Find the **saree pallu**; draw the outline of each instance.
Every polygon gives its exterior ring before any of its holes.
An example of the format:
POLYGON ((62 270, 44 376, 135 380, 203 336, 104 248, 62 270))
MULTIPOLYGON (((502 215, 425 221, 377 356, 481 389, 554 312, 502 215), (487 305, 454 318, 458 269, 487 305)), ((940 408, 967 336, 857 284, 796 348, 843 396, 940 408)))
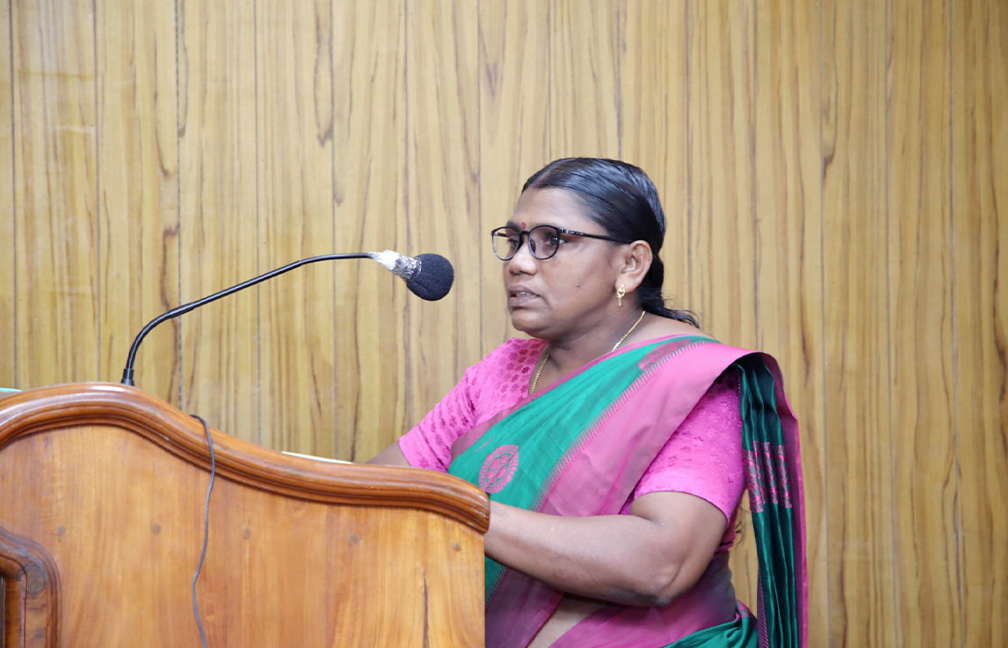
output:
MULTIPOLYGON (((740 403, 743 425, 743 451, 760 567, 757 623, 741 605, 733 621, 724 622, 724 608, 735 604, 726 555, 713 560, 695 586, 665 607, 638 607, 610 604, 576 624, 553 646, 697 646, 751 646, 759 639, 760 645, 804 646, 806 634, 806 587, 803 500, 797 426, 785 399, 776 362, 765 354, 724 346, 704 337, 678 336, 636 344, 602 357, 554 385, 461 436, 453 446, 449 472, 481 487, 495 501, 547 514, 573 516, 617 514, 660 450, 716 379, 731 366, 740 372, 740 403)), ((553 613, 564 594, 486 557, 486 646, 526 646, 553 613)))

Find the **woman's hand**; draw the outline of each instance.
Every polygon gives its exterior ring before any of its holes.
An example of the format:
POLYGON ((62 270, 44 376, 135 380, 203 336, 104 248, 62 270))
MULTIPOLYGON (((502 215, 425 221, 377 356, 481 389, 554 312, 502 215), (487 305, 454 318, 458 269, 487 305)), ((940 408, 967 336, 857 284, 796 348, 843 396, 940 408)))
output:
POLYGON ((629 515, 566 517, 532 512, 491 501, 490 527, 485 537, 486 554, 501 563, 542 581, 560 591, 630 605, 660 606, 666 604, 692 587, 703 573, 720 543, 727 524, 724 514, 710 502, 689 494, 672 492, 657 492, 642 496, 632 503, 629 515))

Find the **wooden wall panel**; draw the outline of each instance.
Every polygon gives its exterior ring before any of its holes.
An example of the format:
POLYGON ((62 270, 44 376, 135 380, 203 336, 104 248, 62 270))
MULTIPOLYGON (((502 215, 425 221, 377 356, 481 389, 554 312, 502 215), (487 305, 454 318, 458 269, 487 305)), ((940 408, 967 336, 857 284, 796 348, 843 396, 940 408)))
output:
MULTIPOLYGON (((180 5, 179 26, 180 90, 179 153, 180 181, 181 300, 188 303, 264 272, 257 258, 261 234, 257 201, 256 28, 253 4, 194 0, 180 5)), ((183 411, 204 416, 210 424, 251 442, 260 442, 261 392, 259 348, 257 342, 260 312, 258 288, 233 295, 186 315, 179 324, 182 337, 181 382, 183 411)))
MULTIPOLYGON (((754 110, 756 275, 757 347, 775 356, 780 364, 789 400, 800 424, 804 481, 807 561, 812 637, 821 637, 828 613, 827 574, 826 492, 823 485, 826 466, 823 377, 825 373, 823 303, 821 140, 809 135, 820 132, 821 59, 820 4, 796 1, 792 3, 757 3, 755 17, 755 105, 754 110)), ((749 601, 756 601, 753 587, 749 601)))
POLYGON ((481 259, 486 252, 480 232, 480 220, 474 213, 479 207, 478 191, 479 171, 479 112, 477 3, 473 0, 451 3, 429 0, 406 3, 407 49, 406 81, 407 113, 407 254, 438 253, 452 260, 457 278, 449 296, 438 302, 424 302, 411 296, 406 311, 408 353, 411 359, 406 375, 408 408, 417 420, 461 379, 463 370, 480 359, 480 333, 476 327, 480 305, 481 259))
MULTIPOLYGON (((179 304, 177 95, 175 41, 175 6, 162 3, 137 3, 126 0, 107 0, 96 5, 99 229, 101 354, 99 364, 100 379, 119 383, 134 338, 148 321, 179 304)), ((178 405, 178 325, 173 321, 160 326, 144 339, 136 358, 134 381, 146 391, 178 405)))
POLYGON ((639 165, 649 176, 658 188, 666 218, 666 235, 661 255, 665 268, 665 297, 677 308, 693 308, 687 299, 691 263, 688 230, 688 133, 687 122, 688 100, 687 58, 688 54, 687 11, 688 3, 684 1, 650 0, 626 2, 621 16, 620 71, 620 154, 623 160, 639 165))
POLYGON ((549 161, 548 124, 551 79, 549 61, 549 4, 534 0, 524 0, 520 2, 480 2, 479 7, 479 91, 479 224, 477 252, 481 268, 481 309, 482 355, 487 353, 508 338, 520 335, 511 325, 502 278, 503 265, 492 253, 489 231, 509 221, 521 187, 527 178, 549 161))
MULTIPOLYGON (((407 246, 406 187, 405 7, 403 3, 362 0, 336 3, 333 8, 333 89, 335 250, 341 252, 395 249, 407 255, 418 251, 407 246)), ((413 423, 413 411, 407 412, 406 362, 407 291, 404 284, 376 264, 365 262, 335 262, 337 300, 335 312, 337 387, 336 432, 339 458, 365 460, 390 444, 413 423)))
POLYGON ((963 646, 1008 646, 1008 622, 1004 619, 1008 589, 1008 523, 1005 519, 1005 494, 1008 490, 1008 385, 1008 211, 1008 77, 1004 74, 1008 53, 1008 5, 996 0, 973 0, 955 3, 952 9, 952 189, 955 346, 955 427, 957 431, 961 562, 960 581, 963 646))
POLYGON ((20 363, 13 383, 22 388, 54 383, 96 380, 99 374, 99 301, 97 243, 95 69, 94 13, 90 1, 16 3, 11 16, 14 69, 14 120, 19 131, 15 141, 14 172, 16 256, 21 262, 13 292, 19 300, 16 306, 17 356, 31 360, 20 363))
POLYGON ((690 6, 688 70, 689 86, 689 217, 688 232, 691 257, 688 305, 699 314, 701 326, 717 339, 738 346, 754 346, 756 341, 755 248, 755 211, 753 142, 754 96, 754 17, 752 3, 720 1, 690 6))
POLYGON ((896 599, 896 642, 905 645, 951 645, 960 639, 956 519, 957 492, 956 437, 952 416, 954 405, 951 229, 950 224, 950 82, 949 3, 945 0, 889 0, 889 26, 886 187, 888 208, 889 345, 892 447, 892 479, 894 535, 913 540, 894 556, 896 599))
MULTIPOLYGON (((259 226, 258 247, 260 273, 307 257, 335 252, 332 192, 333 172, 332 19, 328 0, 292 3, 286 0, 257 0, 256 5, 256 141, 259 226)), ((335 419, 334 262, 310 264, 262 286, 260 291, 261 443, 269 447, 332 457, 336 453, 335 419)))
POLYGON ((619 121, 620 106, 618 70, 619 54, 619 5, 617 0, 604 0, 588 3, 571 0, 550 0, 550 45, 549 74, 551 79, 549 99, 549 129, 550 155, 552 159, 573 156, 619 157, 619 121))
MULTIPOLYGON (((16 277, 15 233, 14 152, 16 125, 14 121, 14 75, 12 47, 0 47, 0 161, 0 242, 0 296, 0 382, 1 387, 14 387, 17 370, 17 333, 15 325, 16 277)), ((0 43, 12 43, 11 20, 11 0, 0 2, 0 43)))
POLYGON ((886 174, 885 121, 886 71, 885 5, 824 1, 822 23, 822 154, 823 282, 825 341, 825 378, 821 387, 826 399, 826 453, 825 488, 829 498, 826 523, 828 584, 830 613, 827 624, 817 627, 819 634, 828 634, 830 646, 889 646, 895 644, 894 536, 892 526, 892 466, 888 321, 886 174))

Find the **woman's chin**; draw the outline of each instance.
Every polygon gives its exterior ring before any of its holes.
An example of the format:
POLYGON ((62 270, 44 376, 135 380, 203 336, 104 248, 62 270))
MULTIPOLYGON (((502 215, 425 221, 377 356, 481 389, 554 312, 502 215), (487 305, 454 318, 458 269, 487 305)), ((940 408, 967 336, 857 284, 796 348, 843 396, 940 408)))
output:
POLYGON ((535 318, 529 317, 528 313, 520 311, 513 311, 511 314, 511 322, 513 327, 517 330, 533 337, 538 337, 535 332, 541 330, 541 323, 536 323, 535 318))

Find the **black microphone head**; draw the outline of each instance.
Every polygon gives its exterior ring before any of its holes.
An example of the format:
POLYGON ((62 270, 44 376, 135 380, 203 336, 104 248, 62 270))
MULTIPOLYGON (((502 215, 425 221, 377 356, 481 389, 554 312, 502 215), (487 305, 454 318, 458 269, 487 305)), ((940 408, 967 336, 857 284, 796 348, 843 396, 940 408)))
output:
POLYGON ((415 277, 406 283, 409 290, 424 300, 433 301, 438 300, 447 295, 451 288, 454 278, 453 267, 447 259, 437 254, 422 254, 415 257, 420 263, 420 268, 415 277))

